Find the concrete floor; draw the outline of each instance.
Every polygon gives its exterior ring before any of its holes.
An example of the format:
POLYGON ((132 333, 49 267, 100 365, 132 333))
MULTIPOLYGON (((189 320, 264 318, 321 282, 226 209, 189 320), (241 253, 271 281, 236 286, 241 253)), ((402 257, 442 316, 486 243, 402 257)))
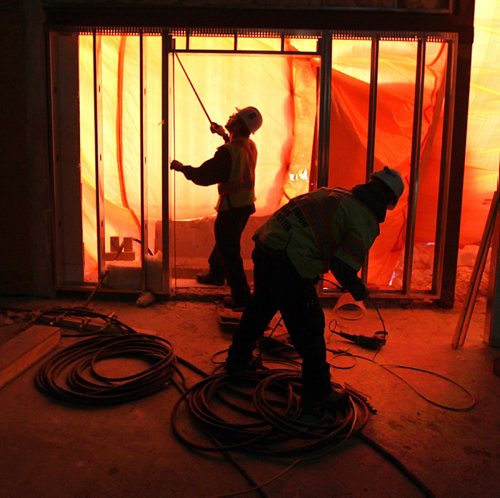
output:
MULTIPOLYGON (((289 458, 266 458, 232 451, 231 455, 257 483, 273 480, 260 492, 243 493, 251 486, 224 455, 197 452, 181 444, 173 435, 170 416, 180 393, 171 386, 147 398, 111 407, 89 408, 66 405, 43 396, 34 388, 34 375, 40 366, 38 362, 0 390, 0 498, 48 497, 53 498, 189 497, 243 496, 294 497, 416 497, 424 495, 400 471, 365 443, 354 438, 328 454, 298 461, 294 468, 278 477, 293 460, 289 458)), ((483 342, 485 303, 480 299, 476 305, 464 347, 458 350, 450 347, 461 307, 453 310, 385 307, 380 310, 389 333, 387 343, 376 357, 376 363, 358 359, 352 369, 352 358, 335 358, 333 375, 336 382, 346 382, 369 396, 378 413, 372 416, 363 432, 378 443, 405 466, 438 497, 500 497, 500 378, 493 374, 493 361, 500 353, 483 342), (437 406, 419 396, 406 384, 379 365, 406 365, 438 373, 451 379, 471 392, 477 402, 471 411, 455 411, 437 406)), ((212 354, 229 346, 230 333, 221 329, 218 322, 217 302, 159 301, 144 309, 125 301, 95 300, 89 305, 92 310, 107 314, 114 312, 120 321, 168 339, 173 345, 174 353, 208 373, 213 373, 212 354)), ((451 407, 466 407, 470 401, 462 391, 443 379, 420 372, 398 369, 398 373, 431 401, 451 407)), ((331 307, 325 306, 327 323, 337 318, 339 329, 352 333, 370 334, 381 327, 373 308, 369 308, 364 318, 354 321, 339 317, 331 307)), ((77 306, 84 302, 76 299, 55 301, 2 298, 1 309, 42 309, 54 306, 77 306)), ((327 332, 327 343, 334 349, 347 349, 368 359, 374 355, 327 332)), ((202 380, 199 375, 181 366, 189 386, 202 380)), ((19 323, 15 320, 0 327, 4 340, 19 323)), ((73 339, 61 338, 58 348, 70 344, 73 339)))

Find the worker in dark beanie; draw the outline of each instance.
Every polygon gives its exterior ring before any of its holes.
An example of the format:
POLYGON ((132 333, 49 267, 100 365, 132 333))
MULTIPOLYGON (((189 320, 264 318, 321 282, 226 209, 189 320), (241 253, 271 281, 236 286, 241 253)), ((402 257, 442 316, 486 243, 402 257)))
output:
POLYGON ((257 150, 255 143, 248 137, 262 126, 262 116, 256 107, 245 107, 230 116, 225 126, 229 136, 222 126, 212 122, 210 129, 224 138, 225 144, 218 148, 213 158, 206 161, 199 167, 187 166, 176 160, 171 161, 170 168, 183 173, 188 180, 203 186, 218 184, 219 197, 216 207, 217 214, 214 226, 215 244, 208 260, 209 271, 196 277, 200 284, 222 286, 226 280, 231 289, 231 295, 224 299, 225 306, 238 310, 244 309, 250 298, 250 288, 244 270, 241 254, 241 236, 250 216, 255 212, 255 196, 254 191, 257 150))
POLYGON ((341 286, 352 294, 355 300, 362 300, 367 297, 366 287, 357 275, 374 241, 380 232, 379 226, 385 219, 387 210, 395 207, 404 190, 403 179, 398 171, 387 167, 372 174, 368 182, 348 190, 339 188, 324 188, 295 197, 274 213, 268 221, 257 230, 253 238, 255 245, 252 255, 254 263, 254 293, 242 316, 239 329, 234 333, 224 368, 230 373, 256 369, 259 365, 252 353, 276 312, 280 312, 292 343, 302 359, 302 406, 306 409, 337 404, 346 394, 334 389, 331 383, 324 336, 325 319, 316 290, 319 275, 331 271, 341 286))

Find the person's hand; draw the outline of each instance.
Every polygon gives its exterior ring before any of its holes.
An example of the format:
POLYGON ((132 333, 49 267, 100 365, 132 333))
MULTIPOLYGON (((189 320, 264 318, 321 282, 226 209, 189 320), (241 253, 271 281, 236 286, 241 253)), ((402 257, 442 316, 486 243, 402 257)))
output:
POLYGON ((170 165, 170 168, 171 170, 180 171, 184 168, 184 166, 180 161, 174 160, 173 160, 170 165))
POLYGON ((368 293, 367 289, 365 285, 361 280, 362 279, 358 279, 350 285, 348 290, 356 302, 357 301, 362 301, 368 297, 368 293))
POLYGON ((222 136, 226 135, 225 128, 217 123, 213 122, 210 125, 210 131, 215 134, 222 136))
POLYGON ((359 297, 356 299, 355 297, 355 302, 359 302, 367 300, 369 298, 369 294, 367 290, 364 294, 365 295, 360 295, 356 296, 359 297))
POLYGON ((355 301, 362 301, 368 298, 368 292, 365 286, 363 284, 363 287, 358 289, 357 288, 355 293, 351 292, 351 295, 354 297, 355 301))

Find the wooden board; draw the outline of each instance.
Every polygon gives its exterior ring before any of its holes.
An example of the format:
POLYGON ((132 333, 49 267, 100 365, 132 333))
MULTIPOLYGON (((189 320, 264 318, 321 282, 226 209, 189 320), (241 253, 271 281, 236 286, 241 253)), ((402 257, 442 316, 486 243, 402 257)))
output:
POLYGON ((0 350, 0 388, 12 381, 57 346, 60 339, 60 329, 55 327, 40 325, 34 325, 19 333, 14 337, 1 345, 0 350))

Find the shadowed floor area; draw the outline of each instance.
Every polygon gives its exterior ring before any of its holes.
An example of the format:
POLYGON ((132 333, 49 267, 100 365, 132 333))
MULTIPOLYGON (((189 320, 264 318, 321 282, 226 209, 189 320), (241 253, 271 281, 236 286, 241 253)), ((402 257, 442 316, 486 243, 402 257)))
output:
MULTIPOLYGON (((170 381, 148 397, 102 406, 63 402, 49 397, 36 388, 34 379, 42 364, 62 349, 88 338, 66 336, 72 330, 60 326, 61 337, 48 353, 0 389, 1 416, 0 421, 0 497, 191 497, 241 496, 296 497, 415 497, 433 494, 437 497, 496 497, 500 488, 498 468, 500 462, 499 437, 500 380, 494 373, 494 361, 500 352, 484 343, 485 303, 481 297, 476 305, 464 346, 458 350, 451 347, 461 305, 452 310, 411 306, 380 306, 388 340, 378 353, 364 349, 332 332, 340 331, 369 336, 383 328, 374 307, 367 303, 366 314, 354 317, 336 312, 330 304, 324 306, 327 323, 325 334, 334 381, 362 393, 377 413, 370 413, 361 436, 343 436, 343 442, 315 451, 268 456, 249 451, 199 451, 177 439, 172 429, 181 430, 188 440, 205 447, 216 445, 212 434, 203 433, 190 419, 186 406, 181 406, 173 422, 172 415, 182 393, 170 381), (264 485, 260 490, 248 491, 255 484, 264 485)), ((125 300, 95 300, 87 307, 95 313, 112 318, 136 330, 168 341, 178 369, 174 379, 180 384, 179 372, 185 377, 185 388, 191 388, 215 372, 230 342, 231 331, 220 327, 217 302, 158 301, 143 309, 125 300)), ((27 310, 41 311, 56 307, 75 308, 84 303, 76 299, 39 300, 16 298, 1 299, 0 348, 26 337, 26 320, 37 316, 27 310)), ((98 372, 104 376, 129 376, 146 368, 150 359, 147 352, 139 357, 122 357, 99 362, 98 372)), ((273 323, 273 338, 288 346, 286 330, 277 316, 273 323)), ((265 358, 263 364, 273 369, 284 367, 265 358)), ((69 320, 72 314, 68 312, 62 318, 69 320)))

